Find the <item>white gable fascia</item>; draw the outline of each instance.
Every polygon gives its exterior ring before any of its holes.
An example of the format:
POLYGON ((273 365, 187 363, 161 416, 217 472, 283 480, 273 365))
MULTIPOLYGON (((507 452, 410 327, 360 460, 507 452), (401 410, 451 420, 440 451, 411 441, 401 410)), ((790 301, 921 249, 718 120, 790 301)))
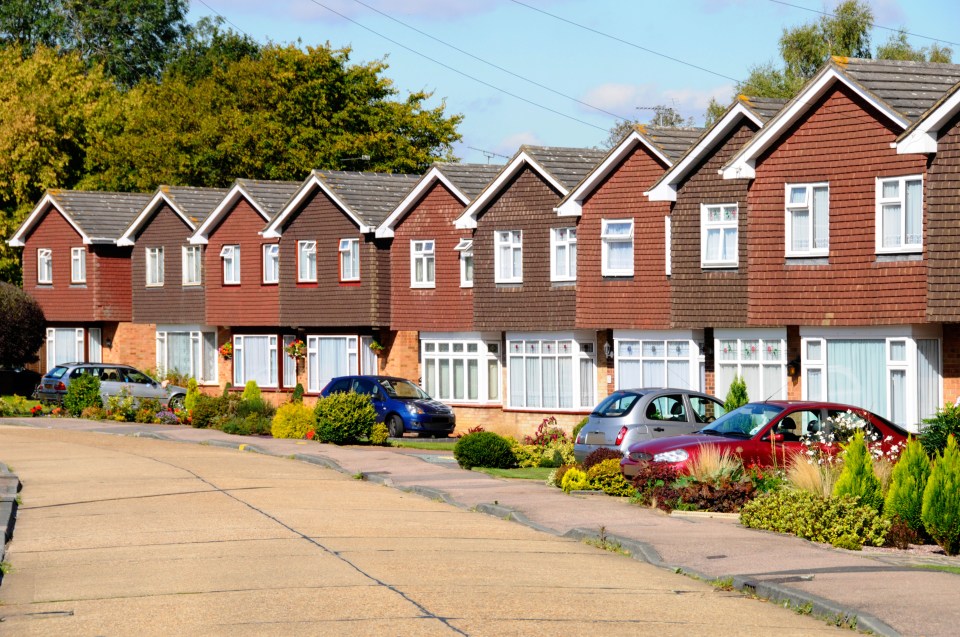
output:
MULTIPOLYGON (((58 204, 51 194, 47 193, 35 207, 21 225, 12 238, 8 241, 8 245, 15 247, 24 247, 27 233, 35 226, 39 219, 46 210, 48 206, 52 206, 71 226, 81 236, 83 244, 89 245, 95 242, 76 223, 58 204)), ((113 243, 113 240, 105 240, 109 243, 113 243)), ((95 241, 102 244, 105 241, 95 241)))
POLYGON ((230 190, 221 202, 196 230, 189 240, 190 245, 204 245, 208 244, 209 234, 218 222, 233 205, 242 198, 246 199, 254 209, 265 221, 269 221, 269 215, 250 194, 237 182, 230 190))
POLYGON ((652 153, 667 166, 672 166, 672 162, 657 148, 653 145, 642 135, 638 131, 634 130, 617 145, 607 156, 581 183, 555 210, 559 216, 582 216, 582 203, 614 170, 625 157, 637 146, 642 144, 652 153))
POLYGON ((669 168, 654 187, 650 190, 644 193, 651 201, 661 201, 676 202, 677 187, 687 176, 693 168, 705 155, 713 150, 720 139, 730 132, 742 118, 746 118, 755 123, 759 128, 763 129, 763 121, 750 109, 739 101, 723 118, 720 119, 709 131, 678 163, 669 168))
POLYGON ((319 189, 328 196, 338 208, 359 227, 359 231, 364 234, 374 232, 375 228, 367 225, 351 210, 349 206, 336 195, 317 174, 312 173, 302 185, 294 197, 274 219, 261 234, 265 238, 280 238, 282 234, 281 228, 284 222, 303 202, 315 189, 319 189))
POLYGON ((507 182, 520 172, 524 165, 528 165, 532 168, 564 196, 568 193, 567 189, 537 162, 523 150, 499 173, 495 180, 488 185, 486 189, 472 202, 455 222, 455 228, 460 229, 477 229, 477 214, 503 189, 507 182))
POLYGON ((813 103, 821 97, 837 82, 842 82, 901 129, 906 129, 909 123, 883 102, 834 67, 829 65, 814 79, 810 81, 802 92, 797 96, 735 155, 736 156, 719 171, 724 179, 756 178, 755 165, 757 158, 777 141, 782 134, 802 118, 810 109, 813 103))
POLYGON ((183 212, 167 194, 161 190, 158 191, 133 222, 128 227, 117 241, 117 246, 131 246, 135 245, 134 235, 144 224, 153 212, 160 204, 164 202, 188 225, 191 230, 195 230, 196 226, 183 212))
POLYGON ((936 153, 940 130, 950 119, 960 111, 960 90, 956 90, 938 106, 927 113, 903 139, 897 141, 894 145, 898 154, 925 153, 923 154, 936 153))
POLYGON ((469 198, 452 183, 446 175, 437 167, 432 167, 390 215, 377 228, 374 235, 378 238, 394 238, 395 227, 404 216, 418 203, 433 184, 438 181, 444 185, 463 205, 469 204, 469 198))

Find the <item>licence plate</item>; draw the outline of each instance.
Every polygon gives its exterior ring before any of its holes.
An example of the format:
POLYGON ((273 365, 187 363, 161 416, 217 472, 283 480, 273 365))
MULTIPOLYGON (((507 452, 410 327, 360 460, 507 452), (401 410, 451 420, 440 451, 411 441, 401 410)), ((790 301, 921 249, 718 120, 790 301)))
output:
POLYGON ((606 444, 606 436, 602 433, 588 433, 585 439, 585 444, 592 445, 602 445, 606 444))

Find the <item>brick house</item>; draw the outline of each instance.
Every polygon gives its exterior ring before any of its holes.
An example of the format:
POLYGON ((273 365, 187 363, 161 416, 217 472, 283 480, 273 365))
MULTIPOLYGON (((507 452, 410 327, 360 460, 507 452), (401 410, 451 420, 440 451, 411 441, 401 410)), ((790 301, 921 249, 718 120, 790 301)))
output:
POLYGON ((471 232, 457 230, 454 224, 463 211, 499 172, 500 166, 440 163, 434 165, 376 230, 376 238, 391 239, 391 316, 392 344, 389 362, 391 373, 421 381, 422 386, 433 397, 456 406, 461 427, 467 428, 485 420, 491 408, 500 408, 500 333, 474 331, 473 285, 473 254, 471 232))
MULTIPOLYGON (((911 428, 942 404, 943 326, 927 320, 928 231, 923 197, 928 163, 922 154, 899 154, 893 145, 899 136, 960 79, 960 65, 834 58, 721 169, 725 179, 751 179, 747 201, 751 223, 746 247, 749 260, 747 326, 752 327, 786 327, 787 350, 799 353, 802 398, 832 400, 862 406, 911 428)), ((727 347, 737 347, 742 358, 765 357, 766 344, 729 341, 716 354, 722 357, 727 347)))
POLYGON ((10 246, 23 247, 23 288, 42 306, 47 322, 47 335, 39 353, 41 373, 62 362, 87 361, 123 362, 142 359, 145 347, 131 322, 132 310, 130 279, 130 248, 116 245, 121 233, 150 200, 149 195, 121 193, 49 190, 42 198, 9 241, 10 246))
POLYGON ((557 216, 555 206, 602 160, 604 152, 586 149, 524 146, 456 220, 456 229, 472 231, 474 262, 474 329, 483 333, 501 333, 503 379, 500 385, 504 412, 495 420, 500 431, 528 434, 544 416, 555 415, 558 421, 570 427, 588 413, 597 400, 597 330, 576 330, 577 220, 557 216))

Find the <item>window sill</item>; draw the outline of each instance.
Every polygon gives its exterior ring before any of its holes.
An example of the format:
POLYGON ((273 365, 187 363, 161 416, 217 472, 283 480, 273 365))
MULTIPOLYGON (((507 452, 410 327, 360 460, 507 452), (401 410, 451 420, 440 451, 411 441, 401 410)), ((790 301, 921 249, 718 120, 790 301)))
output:
POLYGON ((436 284, 429 284, 427 285, 411 285, 409 289, 416 290, 431 290, 436 289, 436 284))
POLYGON ((829 265, 829 257, 825 256, 803 257, 788 257, 785 258, 785 265, 789 267, 794 266, 825 266, 829 265))
POLYGON ((591 408, 558 408, 552 407, 530 408, 509 407, 505 406, 503 408, 503 412, 524 413, 558 413, 576 415, 589 415, 591 412, 591 408))
POLYGON ((915 261, 923 261, 923 256, 922 252, 904 252, 902 253, 877 253, 876 258, 876 263, 904 262, 915 261))
POLYGON ((146 284, 145 287, 149 289, 153 289, 162 288, 165 286, 161 283, 159 284, 146 284))

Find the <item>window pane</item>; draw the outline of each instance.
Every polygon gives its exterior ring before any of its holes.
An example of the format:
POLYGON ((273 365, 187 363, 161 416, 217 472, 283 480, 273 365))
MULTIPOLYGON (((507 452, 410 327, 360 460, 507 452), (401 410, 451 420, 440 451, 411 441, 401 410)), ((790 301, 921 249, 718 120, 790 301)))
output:
POLYGON ((617 241, 608 243, 608 266, 609 270, 626 271, 631 270, 633 266, 633 242, 617 241))
POLYGON ((818 401, 823 400, 822 391, 822 370, 814 368, 807 370, 807 399, 809 400, 818 401))
POLYGON ((806 199, 806 187, 792 187, 790 191, 790 204, 801 204, 805 203, 806 199))
POLYGON ((912 245, 920 245, 922 242, 922 182, 918 180, 906 181, 906 234, 905 243, 912 245))
POLYGON ((203 335, 203 367, 202 380, 209 382, 215 382, 217 379, 217 361, 216 332, 205 332, 203 335))
POLYGON ((706 251, 705 260, 710 262, 721 260, 721 231, 718 229, 710 229, 707 231, 706 242, 706 251))
POLYGON ((887 416, 886 377, 886 361, 885 342, 881 340, 851 340, 836 339, 827 341, 827 400, 858 406, 883 416, 887 416))
POLYGON ((738 237, 738 232, 736 228, 730 229, 724 230, 724 249, 722 257, 724 261, 733 261, 737 259, 738 237))
POLYGON ((644 360, 642 366, 643 382, 643 386, 650 387, 667 387, 665 375, 665 362, 661 360, 644 360))
POLYGON ((627 388, 642 387, 641 368, 641 364, 639 360, 621 360, 619 366, 619 376, 617 380, 617 387, 622 389, 627 388))
MULTIPOLYGON (((940 369, 939 341, 935 339, 917 339, 918 363, 917 375, 919 402, 918 406, 919 412, 916 420, 917 424, 923 419, 931 417, 936 411, 940 405, 939 397, 940 369)), ((905 425, 916 424, 912 422, 904 422, 905 425)))
POLYGON ((447 400, 451 399, 450 370, 450 359, 440 359, 438 368, 439 392, 441 398, 447 400))
POLYGON ((539 407, 541 403, 540 400, 541 387, 540 370, 540 361, 536 358, 528 358, 526 361, 525 370, 526 374, 525 381, 525 397, 526 399, 525 406, 530 407, 539 407))
MULTIPOLYGON (((593 406, 595 399, 594 378, 595 380, 595 367, 592 360, 581 358, 579 362, 580 372, 580 407, 589 407, 593 406)), ((561 364, 561 381, 563 382, 563 376, 564 368, 561 364)), ((566 393, 561 393, 562 398, 566 393)))
POLYGON ((890 370, 890 419, 895 423, 903 425, 906 424, 906 370, 890 370))
POLYGON ((488 360, 487 365, 487 400, 498 400, 499 398, 500 381, 499 370, 499 363, 495 360, 488 360))
POLYGON ((558 407, 558 402, 557 389, 558 385, 557 372, 557 358, 550 357, 542 359, 542 378, 543 394, 542 407, 558 407))
POLYGON ((890 360, 894 362, 906 362, 906 342, 901 340, 895 340, 889 342, 890 354, 890 360))
POLYGON ((771 399, 782 399, 786 398, 785 394, 786 388, 786 380, 782 365, 764 365, 762 371, 763 395, 756 398, 771 399))
POLYGON ((690 364, 688 360, 669 360, 666 364, 667 375, 666 386, 684 389, 691 389, 690 364))
POLYGON ((814 224, 813 231, 814 248, 819 249, 826 249, 829 245, 829 203, 828 189, 824 187, 814 188, 813 195, 814 224))
POLYGON ((815 340, 811 340, 807 342, 807 359, 811 361, 822 361, 822 341, 817 339, 815 340))
POLYGON ((810 232, 809 225, 809 210, 794 210, 791 213, 792 226, 791 228, 792 244, 791 250, 800 252, 803 251, 808 251, 810 248, 809 236, 810 232))
POLYGON ((460 400, 464 399, 465 393, 465 386, 466 382, 465 373, 465 361, 461 359, 457 359, 453 361, 453 398, 456 400, 460 400))
POLYGON ((435 398, 441 398, 437 390, 436 373, 436 368, 437 364, 435 359, 428 358, 424 360, 424 377, 423 379, 425 391, 431 396, 435 398))
POLYGON ((524 376, 523 357, 511 356, 509 360, 510 396, 510 405, 516 407, 524 407, 524 376))
POLYGON ((882 247, 901 247, 901 208, 899 204, 886 204, 882 206, 882 247))
POLYGON ((467 361, 467 399, 473 401, 479 400, 479 360, 472 359, 467 361))
POLYGON ((899 197, 899 180, 883 181, 882 184, 882 196, 884 199, 897 198, 899 197))

